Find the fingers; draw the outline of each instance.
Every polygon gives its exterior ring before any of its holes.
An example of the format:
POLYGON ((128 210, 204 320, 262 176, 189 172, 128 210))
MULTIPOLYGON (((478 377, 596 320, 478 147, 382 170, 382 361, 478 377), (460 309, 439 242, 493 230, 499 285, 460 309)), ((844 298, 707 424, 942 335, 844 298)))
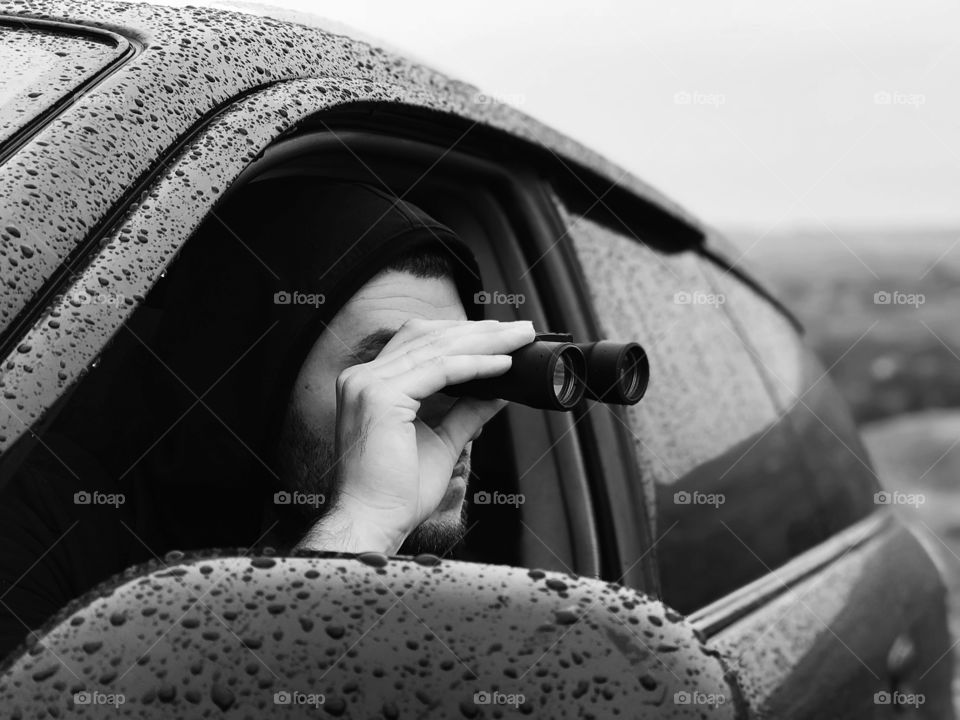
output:
MULTIPOLYGON (((466 324, 469 321, 449 320, 428 320, 410 319, 405 322, 380 352, 377 358, 384 358, 400 350, 406 349, 426 341, 447 329, 466 324)), ((478 330, 482 330, 481 326, 486 325, 487 321, 475 322, 478 330)))
POLYGON ((510 353, 532 341, 536 334, 530 321, 513 322, 483 321, 433 321, 419 320, 406 323, 375 360, 346 368, 338 377, 337 392, 339 402, 363 393, 367 396, 382 394, 385 399, 398 391, 414 401, 420 401, 450 385, 504 374, 512 364, 510 353), (402 332, 407 338, 388 350, 402 332))
POLYGON ((483 328, 476 327, 478 323, 446 328, 424 340, 417 341, 401 348, 385 357, 379 357, 369 365, 377 376, 384 379, 396 377, 422 366, 434 363, 437 358, 444 356, 509 354, 532 341, 535 333, 530 322, 499 323, 495 322, 483 328))
POLYGON ((512 358, 508 355, 498 354, 496 355, 453 355, 439 356, 418 365, 405 372, 387 379, 396 389, 414 399, 421 400, 440 391, 447 386, 482 378, 495 377, 506 372, 512 364, 512 358))
MULTIPOLYGON (((501 322, 493 320, 479 321, 440 321, 412 319, 404 323, 400 329, 371 364, 382 364, 405 354, 428 348, 444 349, 458 338, 468 337, 475 338, 488 334, 498 334, 509 332, 523 332, 529 335, 528 343, 533 340, 534 331, 531 321, 501 322)), ((444 354, 455 354, 447 350, 444 354)))

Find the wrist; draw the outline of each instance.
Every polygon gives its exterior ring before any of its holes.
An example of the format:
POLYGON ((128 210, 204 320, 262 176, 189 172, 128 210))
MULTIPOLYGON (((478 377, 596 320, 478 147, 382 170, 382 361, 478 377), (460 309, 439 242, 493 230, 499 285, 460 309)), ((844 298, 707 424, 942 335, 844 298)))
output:
POLYGON ((357 553, 373 551, 388 554, 396 554, 407 536, 406 532, 388 530, 389 525, 377 523, 364 512, 353 508, 348 504, 338 502, 333 509, 310 528, 304 538, 297 544, 296 549, 357 553))

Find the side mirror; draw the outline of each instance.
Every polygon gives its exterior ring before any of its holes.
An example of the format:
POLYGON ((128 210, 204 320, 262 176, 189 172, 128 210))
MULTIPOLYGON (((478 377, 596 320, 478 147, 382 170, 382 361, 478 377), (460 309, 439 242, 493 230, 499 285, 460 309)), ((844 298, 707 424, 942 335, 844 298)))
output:
POLYGON ((71 604, 40 633, 40 641, 8 659, 0 677, 0 701, 10 717, 56 716, 87 712, 125 717, 499 717, 516 713, 540 717, 741 717, 741 702, 716 652, 703 646, 678 614, 642 594, 614 584, 550 572, 442 560, 429 556, 389 559, 379 554, 253 558, 210 552, 186 556, 171 552, 166 563, 153 562, 129 570, 71 604))

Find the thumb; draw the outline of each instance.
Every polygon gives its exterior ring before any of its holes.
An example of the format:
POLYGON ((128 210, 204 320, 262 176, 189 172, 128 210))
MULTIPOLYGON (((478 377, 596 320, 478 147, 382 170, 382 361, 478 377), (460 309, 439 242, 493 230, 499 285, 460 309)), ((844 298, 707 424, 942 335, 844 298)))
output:
POLYGON ((443 440, 454 457, 458 456, 468 442, 478 435, 483 426, 507 405, 507 401, 498 399, 488 400, 483 400, 467 397, 463 397, 456 402, 446 415, 441 423, 433 429, 435 433, 443 440))

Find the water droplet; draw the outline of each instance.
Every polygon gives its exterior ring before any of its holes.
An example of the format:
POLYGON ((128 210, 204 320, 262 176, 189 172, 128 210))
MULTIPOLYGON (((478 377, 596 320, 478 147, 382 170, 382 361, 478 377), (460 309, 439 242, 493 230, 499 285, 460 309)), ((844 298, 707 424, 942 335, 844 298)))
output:
POLYGON ((366 552, 357 555, 357 559, 366 564, 373 567, 383 567, 387 565, 389 560, 385 554, 377 552, 366 552))
POLYGON ((342 625, 336 624, 331 624, 326 626, 325 630, 328 635, 329 636, 334 639, 338 639, 343 637, 345 633, 345 629, 342 625))
POLYGON ((221 711, 226 711, 234 704, 235 700, 234 693, 227 687, 221 683, 214 683, 211 690, 211 698, 215 704, 219 707, 221 711))

